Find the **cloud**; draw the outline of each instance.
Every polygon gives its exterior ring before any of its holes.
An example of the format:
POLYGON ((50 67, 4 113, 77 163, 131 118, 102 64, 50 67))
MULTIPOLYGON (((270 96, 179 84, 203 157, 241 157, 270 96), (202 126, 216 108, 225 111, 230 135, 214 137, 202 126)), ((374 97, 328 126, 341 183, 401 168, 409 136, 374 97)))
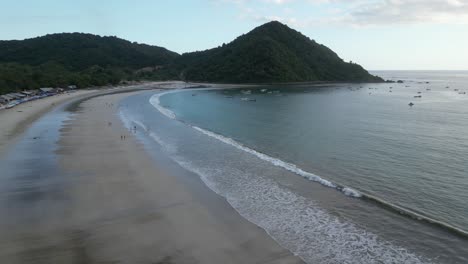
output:
POLYGON ((348 20, 354 24, 362 25, 406 24, 425 23, 452 23, 463 24, 468 23, 468 1, 462 0, 387 0, 375 2, 364 1, 356 8, 348 12, 348 20))
POLYGON ((375 26, 402 24, 468 24, 468 0, 249 0, 218 0, 218 2, 227 3, 235 3, 240 9, 241 17, 252 19, 257 21, 278 20, 296 26, 302 27, 316 25, 330 25, 375 26), (321 15, 312 17, 304 16, 302 11, 309 9, 314 10, 318 8, 323 11, 321 15), (288 12, 278 11, 278 6, 282 6, 281 10, 288 10, 288 12))

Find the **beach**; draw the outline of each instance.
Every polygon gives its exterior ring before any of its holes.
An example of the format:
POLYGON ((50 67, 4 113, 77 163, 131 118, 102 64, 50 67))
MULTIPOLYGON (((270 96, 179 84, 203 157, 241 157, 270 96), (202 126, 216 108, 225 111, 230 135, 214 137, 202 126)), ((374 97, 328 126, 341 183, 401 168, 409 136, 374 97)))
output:
POLYGON ((36 100, 23 103, 12 108, 0 110, 0 119, 1 123, 0 128, 0 151, 18 135, 25 130, 28 126, 30 124, 41 116, 60 104, 75 98, 93 93, 96 93, 96 90, 81 90, 71 93, 65 93, 36 100))
MULTIPOLYGON (((136 131, 124 127, 118 115, 118 104, 120 100, 136 92, 99 96, 81 102, 76 112, 63 121, 54 153, 60 185, 54 185, 54 192, 47 193, 49 189, 41 186, 41 197, 45 197, 41 206, 40 221, 22 221, 27 212, 19 211, 9 224, 0 226, 3 235, 0 239, 0 262, 5 263, 238 263, 303 263, 300 259, 281 247, 262 229, 244 219, 222 198, 203 185, 196 175, 185 170, 166 157, 162 153, 150 156, 135 135, 136 131)), ((33 168, 27 173, 35 173, 33 168)))
POLYGON ((453 152, 462 153, 465 149, 463 127, 466 110, 465 98, 454 90, 463 88, 463 83, 450 83, 453 91, 448 91, 445 84, 435 83, 427 90, 427 84, 411 83, 409 87, 405 84, 377 84, 341 84, 318 86, 291 86, 275 85, 259 88, 184 90, 159 93, 146 92, 123 99, 120 115, 128 127, 138 126, 137 134, 150 153, 159 146, 179 165, 196 174, 212 190, 226 199, 239 214, 262 228, 283 247, 288 249, 308 263, 466 263, 467 250, 466 238, 451 226, 457 222, 463 228, 465 210, 455 210, 466 206, 462 184, 454 184, 463 178, 466 165, 453 152), (417 107, 409 108, 406 101, 423 88, 425 99, 417 102, 417 107), (449 136, 440 137, 434 131, 453 127, 449 136), (424 209, 424 216, 412 217, 416 211, 424 209), (451 148, 440 147, 441 139, 451 148), (445 217, 438 225, 430 222, 445 217), (409 209, 400 209, 405 202, 409 209), (447 193, 446 188, 451 188, 452 192, 447 193))
MULTIPOLYGON (((464 116, 446 112, 457 104, 465 112, 464 97, 437 84, 425 92, 425 101, 410 109, 405 102, 427 84, 394 85, 390 94, 388 84, 353 85, 240 87, 211 85, 212 89, 176 89, 200 85, 179 83, 154 83, 122 88, 102 90, 65 100, 16 131, 0 159, 0 263, 309 263, 467 263, 467 239, 450 225, 463 220, 464 210, 449 213, 445 222, 436 225, 423 218, 414 218, 402 211, 393 210, 384 204, 399 204, 391 199, 405 198, 404 186, 397 183, 424 184, 426 170, 406 169, 384 161, 391 157, 397 159, 408 150, 430 147, 431 130, 411 126, 424 115, 453 122, 452 138, 459 144, 458 138, 466 135, 456 125, 464 116), (412 137, 403 136, 398 139, 413 145, 411 149, 374 148, 374 144, 395 136, 394 124, 412 125, 403 130, 422 135, 419 145, 412 137), (363 120, 387 120, 388 136, 379 124, 360 124, 364 112, 368 116, 363 120), (389 197, 381 190, 374 197, 370 191, 383 187, 400 190, 399 195, 389 197), (389 167, 378 175, 382 185, 368 184, 375 178, 371 169, 374 163, 381 169, 389 167), (405 176, 411 170, 411 177, 391 177, 395 172, 405 176), (353 129, 337 129, 336 124, 342 124, 353 129), (322 115, 324 109, 337 115, 322 115), (256 101, 244 101, 246 97, 256 101)), ((463 201, 464 192, 455 190, 448 196, 438 190, 438 179, 429 185, 435 191, 416 195, 422 201, 432 201, 429 213, 439 217, 452 207, 437 207, 435 203, 451 197, 463 201), (441 199, 432 199, 431 195, 439 195, 441 199)), ((447 170, 455 177, 464 170, 432 166, 437 175, 445 175, 447 170)), ((398 161, 407 166, 431 165, 426 158, 425 163, 398 161)), ((437 152, 445 150, 439 146, 428 149, 437 152)), ((450 83, 456 90, 464 84, 450 83)), ((462 146, 446 151, 464 151, 462 146)), ((453 158, 445 163, 458 166, 453 158)), ((422 149, 416 153, 430 153, 422 149)))

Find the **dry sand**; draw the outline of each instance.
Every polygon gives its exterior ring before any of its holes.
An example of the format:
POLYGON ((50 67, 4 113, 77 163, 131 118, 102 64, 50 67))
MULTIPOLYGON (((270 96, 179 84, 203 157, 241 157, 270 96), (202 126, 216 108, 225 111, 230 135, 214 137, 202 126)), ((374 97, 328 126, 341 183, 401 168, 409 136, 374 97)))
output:
POLYGON ((281 247, 261 229, 243 218, 223 199, 204 186, 196 176, 171 163, 167 157, 158 159, 151 157, 132 134, 124 128, 117 114, 118 101, 129 94, 113 94, 93 98, 82 103, 79 112, 62 129, 57 153, 62 175, 68 179, 66 191, 65 207, 41 223, 33 223, 19 234, 15 230, 13 236, 0 252, 0 262, 15 263, 183 263, 304 263, 281 247), (186 181, 183 177, 192 177, 186 181), (123 134, 127 139, 121 140, 123 134))

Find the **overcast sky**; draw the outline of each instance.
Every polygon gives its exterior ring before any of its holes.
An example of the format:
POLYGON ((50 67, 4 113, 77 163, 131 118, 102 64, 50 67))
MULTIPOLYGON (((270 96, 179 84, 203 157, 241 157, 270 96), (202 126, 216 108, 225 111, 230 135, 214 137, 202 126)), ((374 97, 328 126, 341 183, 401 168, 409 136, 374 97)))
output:
POLYGON ((284 23, 334 50, 341 57, 347 61, 351 60, 360 64, 370 70, 440 70, 468 70, 468 0, 182 0, 78 0, 0 0, 0 39, 21 39, 59 32, 83 32, 104 35, 113 35, 133 41, 161 46, 180 53, 211 48, 230 41, 241 34, 246 33, 255 27, 272 20, 278 20, 284 23))

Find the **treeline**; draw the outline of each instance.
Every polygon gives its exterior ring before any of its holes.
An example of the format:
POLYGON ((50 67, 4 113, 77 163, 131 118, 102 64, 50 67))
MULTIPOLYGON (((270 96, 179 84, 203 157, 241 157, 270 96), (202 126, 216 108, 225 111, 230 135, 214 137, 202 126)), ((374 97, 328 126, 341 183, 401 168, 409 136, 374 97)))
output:
POLYGON ((102 37, 90 34, 74 33, 55 34, 19 41, 0 41, 0 93, 43 87, 59 87, 73 84, 81 88, 92 86, 113 85, 126 80, 174 80, 234 83, 258 83, 324 81, 379 82, 384 80, 370 74, 359 65, 344 61, 335 53, 324 45, 319 44, 298 32, 278 22, 270 22, 259 27, 229 43, 213 49, 180 55, 164 48, 131 42, 115 37, 102 37))
POLYGON ((114 37, 102 37, 90 34, 72 33, 64 33, 62 34, 55 34, 19 41, 0 41, 0 93, 45 87, 61 87, 73 84, 81 88, 93 86, 114 85, 122 81, 143 80, 153 80, 172 79, 166 74, 170 71, 165 70, 166 65, 172 62, 174 58, 180 56, 176 53, 160 47, 134 43, 114 37))
POLYGON ((61 34, 52 34, 24 40, 0 41, 0 62, 12 62, 34 66, 38 66, 48 62, 54 62, 63 66, 69 70, 74 71, 81 71, 93 66, 126 68, 137 69, 149 66, 166 65, 171 62, 180 55, 161 47, 131 42, 115 37, 103 37, 91 34, 75 33, 63 33, 61 34))
POLYGON ((42 87, 65 87, 69 85, 75 85, 79 88, 83 88, 97 86, 116 85, 124 81, 159 80, 165 80, 174 79, 167 75, 165 70, 154 70, 138 72, 129 68, 103 67, 95 65, 81 71, 72 71, 59 64, 50 62, 37 66, 33 66, 15 63, 6 63, 0 64, 0 94, 31 89, 36 89, 42 87))

